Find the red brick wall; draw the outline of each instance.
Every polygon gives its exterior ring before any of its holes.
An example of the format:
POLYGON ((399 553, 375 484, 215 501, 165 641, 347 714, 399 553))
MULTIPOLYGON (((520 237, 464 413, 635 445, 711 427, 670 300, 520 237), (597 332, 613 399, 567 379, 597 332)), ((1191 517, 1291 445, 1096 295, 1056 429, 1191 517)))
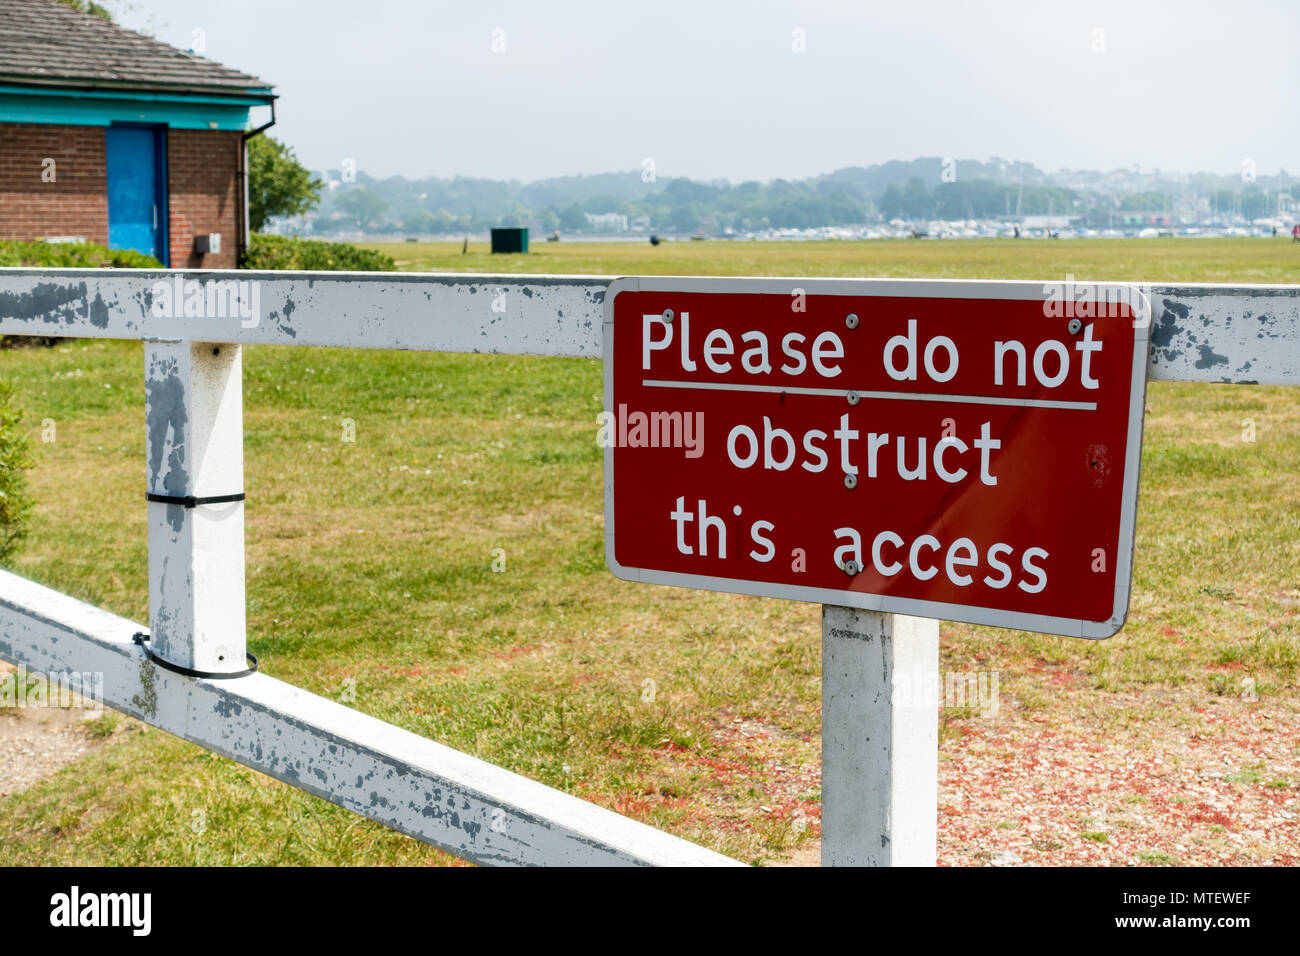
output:
POLYGON ((170 130, 168 134, 168 161, 170 204, 170 263, 173 268, 209 268, 232 269, 238 264, 237 238, 242 218, 240 207, 242 196, 238 175, 243 146, 241 133, 232 131, 170 130), (193 253, 193 237, 204 233, 221 233, 221 254, 200 256, 193 253))
POLYGON ((34 240, 51 236, 83 236, 92 243, 107 244, 107 206, 104 132, 103 127, 0 123, 0 239, 34 240), (54 182, 42 181, 43 161, 52 158, 54 182))
MULTIPOLYGON (((104 127, 0 123, 0 239, 42 239, 49 236, 85 236, 89 241, 107 245, 108 231, 104 127), (42 182, 43 162, 47 158, 54 159, 54 182, 42 182)), ((242 135, 238 132, 170 129, 166 132, 170 207, 169 248, 172 268, 235 268, 238 256, 237 241, 242 219, 242 190, 237 176, 242 156, 242 135), (200 256, 193 253, 194 235, 220 232, 222 245, 221 254, 200 256)))

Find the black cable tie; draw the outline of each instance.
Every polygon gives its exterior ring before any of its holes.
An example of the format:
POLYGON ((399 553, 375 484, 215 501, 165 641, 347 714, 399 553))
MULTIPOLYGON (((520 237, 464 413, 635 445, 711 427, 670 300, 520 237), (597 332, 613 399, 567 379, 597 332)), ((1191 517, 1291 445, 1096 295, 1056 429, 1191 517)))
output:
POLYGON ((177 496, 157 494, 149 492, 146 496, 148 501, 172 504, 182 505, 188 509, 194 508, 200 505, 234 502, 245 500, 245 494, 241 493, 213 496, 200 497, 192 496, 177 496))
POLYGON ((259 670, 259 662, 255 655, 246 651, 246 658, 250 665, 247 669, 236 672, 209 672, 190 669, 169 662, 155 654, 147 645, 151 635, 143 632, 138 632, 133 635, 133 642, 140 646, 149 660, 159 666, 184 676, 203 679, 231 679, 251 675, 259 670))

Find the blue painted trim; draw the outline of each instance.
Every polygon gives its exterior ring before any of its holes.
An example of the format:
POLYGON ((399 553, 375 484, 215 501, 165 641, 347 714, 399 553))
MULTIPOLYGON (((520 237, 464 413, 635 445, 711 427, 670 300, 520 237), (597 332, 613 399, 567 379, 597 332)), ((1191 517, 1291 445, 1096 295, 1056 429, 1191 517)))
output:
POLYGON ((156 145, 157 149, 156 158, 158 174, 158 207, 161 211, 159 234, 159 244, 160 252, 157 257, 165 267, 170 268, 170 172, 168 162, 168 152, 169 148, 167 127, 159 127, 157 131, 156 145))
POLYGON ((156 256, 165 268, 170 268, 170 173, 168 163, 168 129, 165 125, 156 128, 156 139, 157 201, 160 212, 159 233, 159 252, 156 256))
POLYGON ((245 131, 249 123, 249 105, 195 102, 149 101, 124 98, 114 100, 68 96, 33 96, 0 91, 0 122, 105 126, 118 122, 142 123, 164 125, 174 129, 245 131))

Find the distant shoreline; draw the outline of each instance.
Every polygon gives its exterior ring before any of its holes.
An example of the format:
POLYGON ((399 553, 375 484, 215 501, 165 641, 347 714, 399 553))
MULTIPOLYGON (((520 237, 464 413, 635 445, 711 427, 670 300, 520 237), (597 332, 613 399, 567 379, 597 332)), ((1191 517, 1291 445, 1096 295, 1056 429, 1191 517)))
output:
MULTIPOLYGON (((773 233, 700 236, 656 235, 660 242, 790 242, 817 241, 928 240, 997 239, 1017 240, 1011 230, 980 232, 972 234, 927 232, 914 236, 907 230, 874 231, 867 234, 841 234, 843 230, 813 230, 800 234, 773 233)), ((1290 225, 1279 224, 1277 236, 1273 236, 1270 228, 1256 226, 1168 228, 1147 227, 1139 230, 1102 230, 1058 229, 1055 236, 1048 236, 1043 229, 1022 230, 1019 240, 1125 239, 1179 238, 1194 239, 1269 238, 1290 241, 1290 225)), ((409 236, 401 234, 311 234, 300 237, 355 244, 434 243, 487 243, 490 238, 487 232, 409 236)), ((650 243, 650 234, 576 234, 559 238, 562 243, 650 243)), ((530 241, 535 246, 547 242, 547 235, 531 234, 530 241)))

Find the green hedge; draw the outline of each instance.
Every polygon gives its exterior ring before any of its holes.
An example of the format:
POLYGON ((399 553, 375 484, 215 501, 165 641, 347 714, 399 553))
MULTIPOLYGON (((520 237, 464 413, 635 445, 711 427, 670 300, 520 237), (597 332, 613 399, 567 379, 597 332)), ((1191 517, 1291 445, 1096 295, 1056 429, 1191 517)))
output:
POLYGON ((32 465, 28 435, 20 428, 21 413, 12 405, 12 385, 0 381, 0 563, 7 563, 27 533, 27 522, 32 509, 32 502, 27 492, 25 470, 32 465))
MULTIPOLYGON (((34 241, 12 241, 0 240, 0 267, 73 268, 162 268, 161 262, 153 257, 131 250, 114 250, 92 243, 63 244, 34 241)), ((0 336, 0 348, 53 345, 58 339, 39 336, 0 336)))
MULTIPOLYGON (((396 265, 392 258, 376 251, 361 249, 346 243, 336 243, 279 236, 254 234, 250 247, 243 254, 240 264, 242 268, 264 270, 381 271, 395 271, 396 265)), ((131 250, 113 250, 93 243, 75 244, 55 244, 40 242, 0 241, 0 266, 104 268, 163 268, 162 263, 153 257, 131 250)))
POLYGON ((131 250, 114 250, 92 243, 71 244, 19 241, 0 241, 0 266, 107 268, 162 268, 162 263, 153 257, 131 250))
POLYGON ((376 251, 361 249, 346 243, 336 243, 254 233, 250 245, 241 258, 241 268, 257 270, 384 271, 395 271, 396 265, 392 258, 376 251))

